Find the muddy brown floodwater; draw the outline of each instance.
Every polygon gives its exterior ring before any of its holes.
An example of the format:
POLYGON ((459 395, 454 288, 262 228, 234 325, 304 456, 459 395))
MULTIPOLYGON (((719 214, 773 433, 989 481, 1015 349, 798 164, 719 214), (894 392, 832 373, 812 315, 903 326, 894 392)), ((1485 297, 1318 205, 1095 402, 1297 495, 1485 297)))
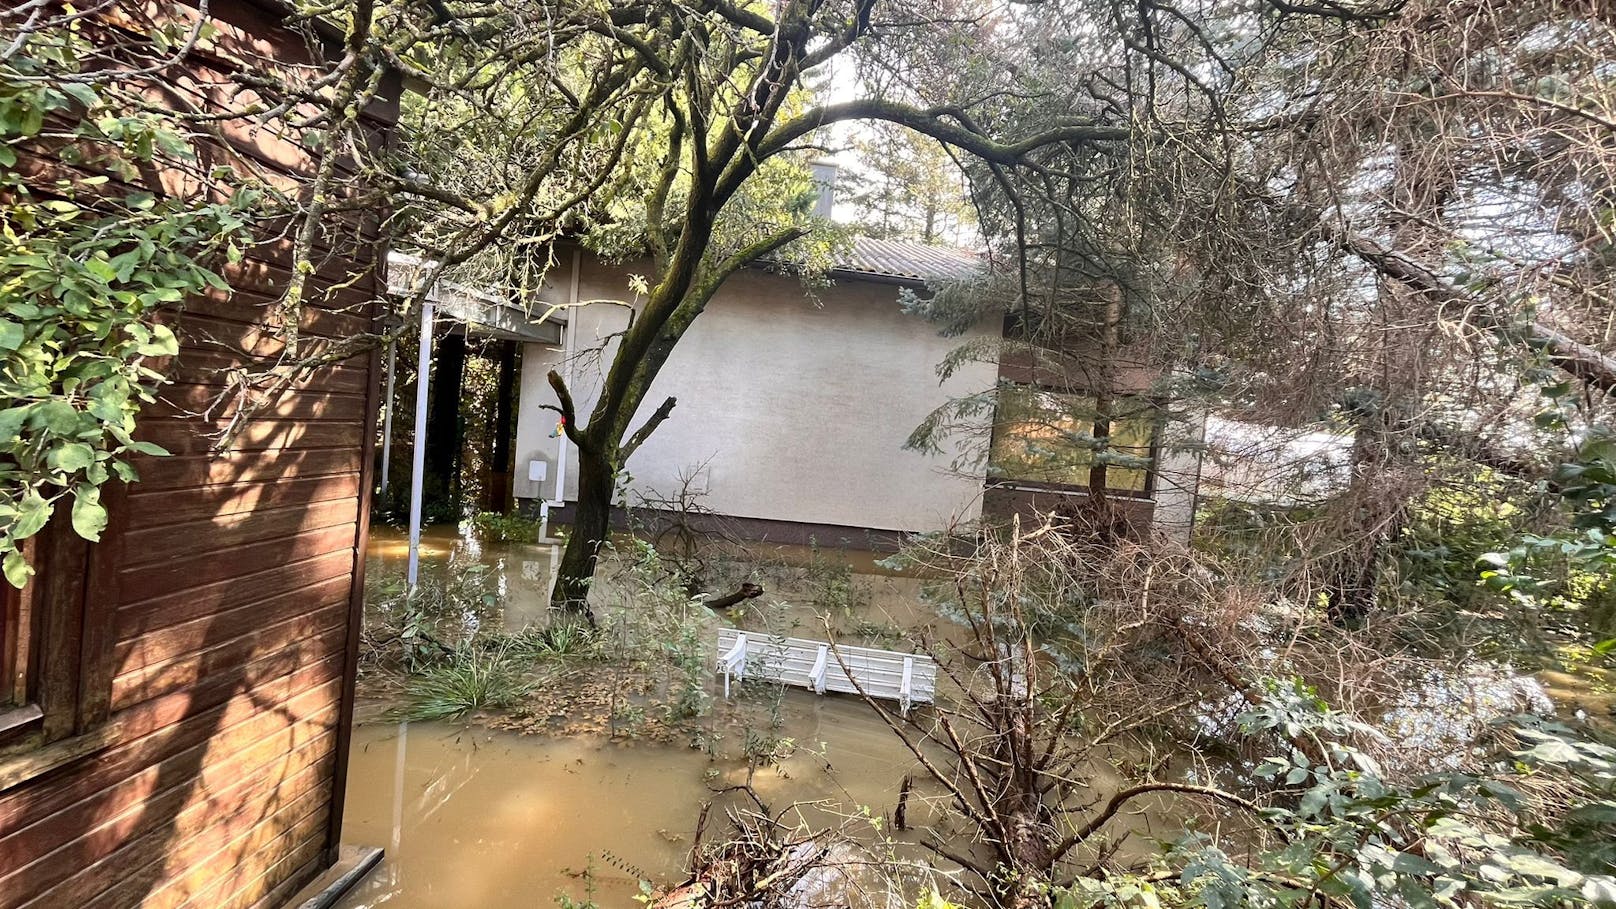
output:
MULTIPOLYGON (((555 905, 558 894, 593 898, 603 907, 631 906, 642 879, 666 885, 680 880, 699 810, 718 790, 747 780, 743 754, 748 736, 792 741, 785 759, 755 771, 752 788, 776 810, 795 804, 802 820, 816 828, 835 826, 869 843, 881 839, 870 822, 892 814, 905 775, 923 776, 915 760, 872 710, 855 699, 752 684, 730 702, 716 700, 699 748, 654 740, 514 733, 461 724, 362 723, 354 734, 343 842, 385 847, 384 864, 340 904, 341 909, 526 909, 555 905)), ((764 583, 769 592, 747 608, 739 623, 747 628, 821 639, 828 616, 840 640, 905 649, 921 629, 939 623, 920 597, 924 581, 885 570, 867 553, 764 546, 730 562, 714 557, 710 586, 723 593, 743 579, 764 583)), ((1584 678, 1550 677, 1548 693, 1538 680, 1499 667, 1492 672, 1439 674, 1411 688, 1409 703, 1384 715, 1388 731, 1415 751, 1460 748, 1488 717, 1526 710, 1553 712, 1549 692, 1563 709, 1607 709, 1584 678)), ((559 554, 552 545, 483 543, 448 528, 433 528, 423 539, 424 560, 485 567, 498 594, 497 621, 511 631, 547 621, 549 580, 559 554)), ((408 550, 403 534, 383 527, 372 534, 370 570, 399 572, 408 550)), ((909 807, 910 822, 920 829, 935 821, 921 785, 909 807)), ((1145 811, 1128 823, 1145 842, 1167 812, 1145 811)), ((897 856, 926 861, 910 834, 897 834, 897 856)), ((1118 783, 1107 768, 1096 768, 1092 782, 1101 792, 1118 783)))
MULTIPOLYGON (((877 817, 893 812, 904 776, 918 770, 915 760, 872 710, 853 698, 814 696, 804 690, 751 690, 749 702, 716 703, 708 748, 647 741, 526 735, 459 724, 379 722, 358 726, 351 758, 343 841, 385 848, 384 864, 338 906, 344 909, 496 909, 555 905, 558 893, 580 899, 591 891, 601 906, 630 906, 642 879, 668 884, 680 878, 700 809, 719 788, 746 781, 746 763, 738 759, 747 731, 793 739, 794 749, 781 763, 755 770, 752 788, 775 809, 798 803, 804 819, 818 828, 840 823, 850 831, 876 837, 864 812, 877 817)), ((780 631, 814 625, 821 605, 782 590, 779 581, 805 562, 817 562, 833 583, 849 583, 845 604, 872 640, 901 633, 916 621, 919 581, 879 571, 866 554, 824 554, 797 547, 783 547, 750 555, 776 566, 768 597, 776 601, 751 621, 780 631)), ((484 543, 435 527, 423 539, 423 559, 481 563, 494 571, 506 629, 544 621, 553 546, 484 543)), ((397 567, 407 555, 407 541, 396 531, 383 528, 372 535, 371 567, 397 567)), ((922 825, 930 813, 918 797, 908 811, 922 825)))
MULTIPOLYGON (((581 898, 591 886, 601 906, 630 906, 641 877, 664 883, 679 879, 700 807, 721 786, 745 781, 745 765, 686 747, 638 741, 619 743, 597 739, 561 739, 440 724, 363 725, 355 732, 343 841, 385 848, 385 864, 340 906, 400 909, 486 909, 550 906, 559 892, 581 898)), ((758 770, 752 784, 762 798, 783 807, 793 802, 819 802, 803 809, 822 825, 835 813, 890 812, 913 758, 895 751, 891 735, 860 703, 832 700, 803 704, 789 694, 787 729, 808 737, 782 765, 758 770)))

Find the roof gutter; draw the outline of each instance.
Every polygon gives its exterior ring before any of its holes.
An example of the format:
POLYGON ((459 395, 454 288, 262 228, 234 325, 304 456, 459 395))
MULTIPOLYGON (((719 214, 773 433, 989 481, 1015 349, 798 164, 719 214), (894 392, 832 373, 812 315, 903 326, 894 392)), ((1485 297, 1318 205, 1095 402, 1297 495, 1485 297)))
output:
POLYGON ((930 286, 926 279, 915 276, 876 273, 832 267, 827 273, 832 278, 870 283, 901 286, 912 288, 924 289, 930 286))

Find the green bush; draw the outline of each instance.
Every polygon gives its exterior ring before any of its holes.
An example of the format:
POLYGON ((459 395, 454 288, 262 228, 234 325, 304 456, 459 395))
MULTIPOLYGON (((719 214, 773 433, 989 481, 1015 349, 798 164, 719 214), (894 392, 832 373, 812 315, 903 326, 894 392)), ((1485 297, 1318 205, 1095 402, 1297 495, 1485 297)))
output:
POLYGON ((96 541, 109 520, 99 497, 106 481, 137 479, 130 455, 165 456, 166 450, 135 437, 137 415, 166 381, 162 368, 179 350, 175 334, 155 316, 203 291, 229 292, 228 284, 213 269, 222 260, 237 261, 259 194, 239 185, 227 203, 215 203, 206 191, 184 199, 119 189, 110 176, 139 187, 147 172, 198 164, 189 140, 169 118, 152 112, 135 112, 94 80, 78 78, 89 46, 76 29, 52 29, 27 35, 0 64, 0 269, 0 435, 0 556, 6 581, 20 589, 33 572, 21 544, 44 528, 58 507, 69 507, 73 530, 84 539, 96 541), (63 178, 46 184, 17 166, 21 149, 54 156, 63 178))

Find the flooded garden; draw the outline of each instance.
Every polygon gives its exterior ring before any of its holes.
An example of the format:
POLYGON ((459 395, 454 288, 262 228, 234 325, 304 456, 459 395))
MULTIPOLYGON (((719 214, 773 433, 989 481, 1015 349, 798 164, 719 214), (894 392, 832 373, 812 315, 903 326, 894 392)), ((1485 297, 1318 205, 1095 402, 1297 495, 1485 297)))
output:
MULTIPOLYGON (((1132 899, 1178 879, 1162 876, 1164 857, 1261 851, 1275 836, 1253 813, 1262 799, 1309 784, 1341 799, 1362 781, 1340 776, 1343 760, 1391 779, 1478 767, 1497 751, 1497 723, 1510 717, 1609 719, 1610 687, 1600 672, 1544 671, 1542 678, 1481 658, 1443 669, 1437 662, 1330 651, 1336 666, 1310 663, 1307 628, 1275 633, 1276 616, 1211 592, 1192 568, 1163 557, 1144 575, 1107 580, 1173 602, 1192 595, 1215 603, 1211 613, 1088 602, 1088 612, 1033 614, 1064 580, 1024 565, 980 563, 951 576, 947 546, 916 560, 819 547, 711 545, 672 560, 632 537, 619 539, 596 584, 597 631, 554 617, 548 599, 558 548, 471 526, 430 529, 422 543, 422 589, 409 598, 401 585, 407 540, 385 528, 372 535, 362 695, 347 795, 344 841, 385 847, 385 863, 340 904, 348 909, 435 907, 718 905, 714 876, 756 864, 771 907, 1016 904, 1016 881, 993 878, 997 867, 1080 868, 1064 886, 1111 889, 1134 879, 1132 899), (907 719, 873 701, 750 679, 725 698, 716 668, 718 629, 730 626, 765 636, 789 636, 931 654, 944 664, 938 704, 907 719), (1331 701, 1378 720, 1372 729, 1321 705, 1311 688, 1244 684, 1233 659, 1261 660, 1334 682, 1331 701), (1293 651, 1281 657, 1249 645, 1290 635, 1293 651), (732 589, 736 604, 716 611, 702 601, 732 589), (1036 830, 1016 847, 1008 828, 1022 820, 1036 830), (1004 584, 1019 586, 1022 601, 998 596, 1004 584), (1046 641, 1024 654, 1030 632, 1046 641), (1178 653, 1151 652, 1170 638, 1178 653)), ((993 559, 1053 553, 1008 547, 993 559)))
MULTIPOLYGON (((712 653, 719 625, 733 622, 758 631, 822 636, 827 619, 848 640, 893 646, 919 626, 919 579, 879 568, 870 553, 783 546, 716 557, 715 570, 765 587, 746 610, 723 615, 698 607, 685 610, 668 630, 674 647, 634 665, 546 648, 536 661, 559 677, 516 683, 523 693, 503 710, 480 713, 475 722, 410 719, 414 694, 396 678, 367 679, 370 696, 355 737, 345 840, 385 846, 388 861, 344 906, 424 907, 548 905, 558 896, 626 906, 645 881, 676 881, 684 868, 701 808, 726 787, 746 784, 763 799, 794 806, 803 823, 834 827, 903 852, 907 836, 882 829, 916 761, 877 716, 855 697, 819 697, 806 690, 759 684, 737 685, 731 700, 721 698, 712 653), (690 661, 689 675, 671 681, 653 674, 690 661)), ((554 544, 483 541, 474 533, 434 527, 422 542, 423 573, 457 591, 462 629, 511 635, 549 628, 548 580, 558 553, 554 544)), ((373 592, 397 582, 408 540, 385 528, 372 537, 373 592)), ((643 565, 606 578, 630 591, 647 579, 643 565)), ((610 611, 602 622, 621 636, 645 633, 616 623, 610 611)), ((916 816, 927 810, 917 797, 916 816)))

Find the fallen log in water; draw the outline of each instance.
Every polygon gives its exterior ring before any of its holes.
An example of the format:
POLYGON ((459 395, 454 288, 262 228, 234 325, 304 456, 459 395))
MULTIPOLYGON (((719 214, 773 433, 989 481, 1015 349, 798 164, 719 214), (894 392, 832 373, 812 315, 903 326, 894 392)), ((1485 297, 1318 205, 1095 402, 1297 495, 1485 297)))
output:
POLYGON ((743 583, 735 592, 719 597, 703 601, 706 606, 715 610, 725 610, 749 599, 753 599, 762 595, 766 591, 761 585, 750 583, 743 583))

